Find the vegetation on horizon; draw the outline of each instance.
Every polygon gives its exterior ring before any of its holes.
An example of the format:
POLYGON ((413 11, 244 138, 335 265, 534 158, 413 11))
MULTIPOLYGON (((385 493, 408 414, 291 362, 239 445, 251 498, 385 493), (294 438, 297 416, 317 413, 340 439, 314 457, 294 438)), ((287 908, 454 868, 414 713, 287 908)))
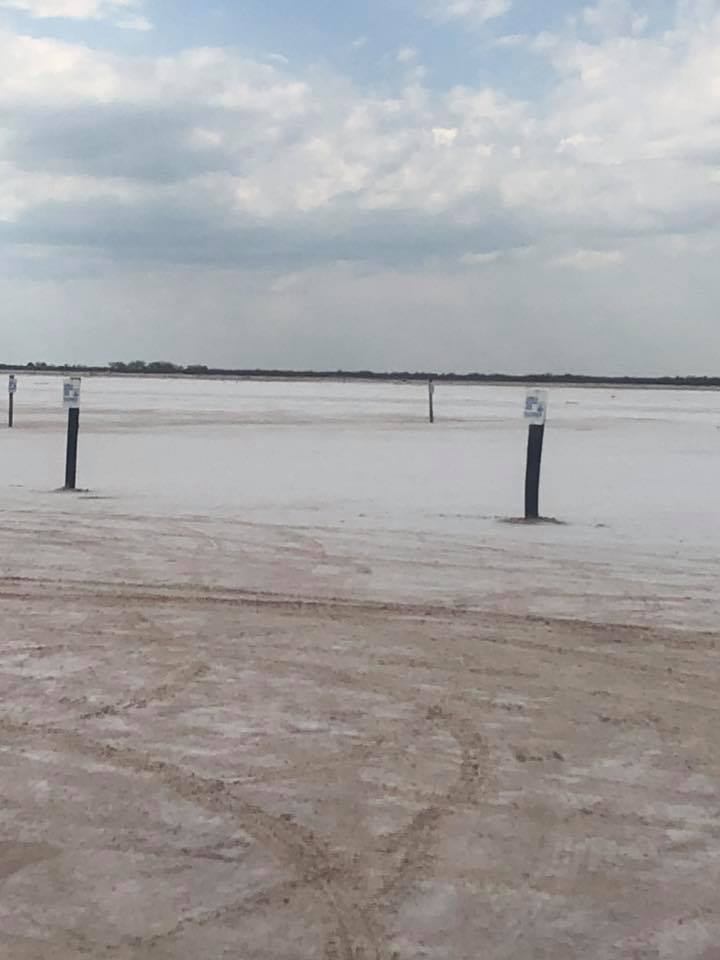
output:
POLYGON ((221 368, 198 364, 184 366, 167 361, 115 361, 103 366, 75 364, 51 364, 44 362, 30 362, 23 365, 0 363, 0 370, 36 372, 166 376, 290 379, 334 379, 426 381, 512 383, 603 384, 720 387, 720 376, 677 375, 656 376, 604 376, 568 373, 558 374, 549 372, 528 374, 488 373, 475 372, 463 374, 451 372, 412 371, 328 370, 246 369, 221 368))

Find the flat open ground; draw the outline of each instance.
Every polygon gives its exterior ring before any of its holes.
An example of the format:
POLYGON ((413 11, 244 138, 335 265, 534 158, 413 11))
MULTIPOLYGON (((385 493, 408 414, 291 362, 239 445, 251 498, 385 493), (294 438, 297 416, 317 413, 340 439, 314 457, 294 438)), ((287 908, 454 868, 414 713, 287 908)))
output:
POLYGON ((424 424, 425 393, 414 385, 216 383, 96 379, 83 383, 79 495, 55 493, 63 474, 63 416, 56 379, 23 378, 17 400, 17 430, 3 434, 0 690, 0 958, 11 960, 145 960, 393 960, 530 960, 717 960, 720 956, 720 623, 717 486, 720 469, 720 394, 692 392, 553 390, 543 489, 543 509, 566 523, 529 528, 500 522, 520 512, 524 447, 521 389, 440 387, 437 425, 424 424))

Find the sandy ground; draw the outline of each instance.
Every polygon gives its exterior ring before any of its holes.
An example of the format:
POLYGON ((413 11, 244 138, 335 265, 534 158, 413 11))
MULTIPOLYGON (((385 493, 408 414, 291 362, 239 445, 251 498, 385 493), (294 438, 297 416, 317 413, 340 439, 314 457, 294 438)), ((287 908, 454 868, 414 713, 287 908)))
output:
MULTIPOLYGON (((28 477, 5 478, 0 591, 0 956, 5 960, 216 960, 480 960, 718 960, 720 956, 720 634, 717 630, 717 564, 702 536, 673 552, 660 535, 638 538, 630 525, 521 529, 467 514, 458 495, 453 518, 423 503, 401 523, 372 496, 270 517, 257 494, 255 520, 218 499, 203 507, 194 476, 174 492, 175 467, 155 472, 156 493, 142 501, 129 477, 75 496, 53 493, 29 472, 40 466, 49 434, 39 411, 36 427, 11 438, 28 477), (164 487, 173 494, 172 508, 160 513, 164 487)), ((99 413, 94 441, 104 437, 99 413)))
POLYGON ((300 603, 215 591, 18 579, 1 585, 2 796, 0 813, 0 955, 9 960, 68 960, 76 958, 379 958, 649 958, 707 960, 720 957, 720 824, 717 636, 378 604, 300 603))

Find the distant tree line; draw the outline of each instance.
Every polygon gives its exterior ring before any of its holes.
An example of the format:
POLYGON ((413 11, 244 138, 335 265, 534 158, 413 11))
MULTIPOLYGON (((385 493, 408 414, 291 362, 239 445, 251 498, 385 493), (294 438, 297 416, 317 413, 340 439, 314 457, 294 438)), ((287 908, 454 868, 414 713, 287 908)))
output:
POLYGON ((245 369, 218 368, 200 364, 180 365, 167 361, 137 361, 115 361, 103 366, 68 364, 56 365, 43 362, 32 362, 21 365, 0 363, 0 370, 23 370, 56 373, 75 373, 144 376, 210 377, 246 379, 256 378, 290 380, 324 379, 333 380, 423 381, 486 383, 531 383, 597 385, 720 387, 720 376, 666 376, 652 377, 630 376, 602 376, 566 373, 560 374, 547 372, 538 374, 474 373, 460 374, 449 372, 441 373, 426 371, 399 371, 379 372, 367 370, 319 370, 245 369))

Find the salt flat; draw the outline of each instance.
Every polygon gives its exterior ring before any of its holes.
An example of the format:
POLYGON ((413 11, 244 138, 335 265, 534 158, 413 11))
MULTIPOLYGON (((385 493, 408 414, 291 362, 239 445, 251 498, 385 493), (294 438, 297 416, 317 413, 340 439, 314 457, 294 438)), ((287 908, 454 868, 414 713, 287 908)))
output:
POLYGON ((4 559, 4 573, 22 575, 26 564, 61 565, 64 576, 81 579, 86 572, 162 582, 197 581, 294 595, 430 601, 517 613, 537 613, 597 620, 712 628, 719 622, 717 478, 720 474, 720 393, 654 390, 553 389, 541 489, 541 512, 566 522, 564 526, 516 529, 497 520, 522 513, 526 427, 522 419, 523 388, 437 386, 437 424, 427 424, 426 388, 423 384, 285 383, 86 378, 83 388, 79 482, 95 500, 53 494, 64 478, 64 416, 56 377, 23 378, 17 400, 17 429, 4 435, 3 505, 8 533, 19 539, 4 559), (49 533, 59 525, 66 533, 61 549, 49 533))
POLYGON ((0 591, 3 788, 0 810, 0 954, 15 960, 82 957, 433 958, 717 958, 720 820, 717 691, 720 394, 710 391, 552 389, 541 496, 542 511, 563 524, 526 527, 502 522, 521 513, 525 446, 522 387, 437 386, 437 424, 429 426, 424 384, 292 383, 86 378, 83 384, 78 495, 58 493, 64 467, 64 416, 56 377, 21 377, 14 430, 1 435, 4 469, 0 495, 4 540, 0 591))

